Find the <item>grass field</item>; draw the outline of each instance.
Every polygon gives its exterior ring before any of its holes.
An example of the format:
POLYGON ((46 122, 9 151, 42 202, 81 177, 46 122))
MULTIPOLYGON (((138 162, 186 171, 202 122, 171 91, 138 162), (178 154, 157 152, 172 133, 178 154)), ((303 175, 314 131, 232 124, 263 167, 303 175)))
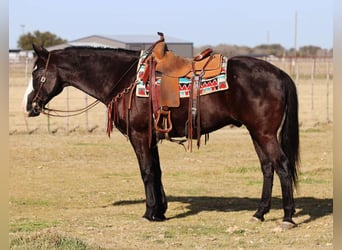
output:
MULTIPOLYGON (((90 133, 85 129, 84 116, 66 119, 56 118, 49 120, 53 133, 47 133, 47 118, 43 116, 25 121, 20 109, 20 103, 25 87, 25 77, 21 74, 22 68, 10 71, 9 136, 10 167, 9 182, 9 197, 10 243, 11 249, 273 249, 332 249, 333 227, 332 122, 327 123, 327 116, 332 119, 332 80, 330 80, 328 102, 326 93, 327 83, 325 78, 315 79, 313 95, 311 78, 303 78, 297 82, 300 110, 301 167, 299 177, 299 188, 295 194, 297 212, 294 218, 299 226, 289 231, 281 231, 279 227, 283 214, 279 180, 275 178, 273 193, 272 208, 264 223, 251 222, 250 219, 257 207, 262 187, 262 173, 248 133, 244 128, 225 128, 211 134, 209 143, 191 153, 185 152, 183 147, 165 141, 159 146, 165 191, 169 201, 169 208, 166 214, 168 220, 160 223, 151 223, 141 219, 145 208, 145 196, 136 158, 130 145, 124 136, 115 131, 110 139, 106 136, 102 122, 104 118, 104 106, 99 106, 89 113, 89 128, 99 126, 90 133), (331 107, 327 109, 327 102, 331 107)), ((83 94, 70 88, 71 105, 78 106, 84 103, 83 94)), ((62 107, 65 103, 64 93, 51 104, 62 107)))

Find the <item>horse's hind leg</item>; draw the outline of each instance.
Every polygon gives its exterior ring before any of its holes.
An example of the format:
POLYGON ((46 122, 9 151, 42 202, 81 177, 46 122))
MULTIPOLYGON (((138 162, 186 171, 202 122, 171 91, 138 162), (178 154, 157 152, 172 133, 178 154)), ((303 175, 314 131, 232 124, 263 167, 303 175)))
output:
POLYGON ((287 158, 281 149, 276 136, 267 136, 263 136, 253 137, 253 142, 256 150, 259 157, 264 178, 263 184, 262 195, 258 210, 253 216, 257 218, 262 221, 264 220, 264 215, 270 210, 271 204, 272 190, 273 184, 274 170, 279 177, 281 186, 282 193, 284 214, 283 223, 284 226, 291 227, 295 225, 292 219, 295 210, 294 206, 293 191, 291 175, 288 170, 288 165, 289 163, 287 158), (290 225, 286 225, 289 221, 290 225))
POLYGON ((162 174, 160 166, 158 147, 155 142, 150 148, 148 144, 148 139, 146 133, 142 134, 138 133, 140 134, 136 134, 130 138, 131 142, 136 154, 139 163, 141 175, 144 185, 145 189, 146 201, 146 211, 143 217, 151 221, 160 221, 165 220, 165 213, 167 209, 167 202, 162 183, 161 178, 162 174))
POLYGON ((271 162, 260 147, 258 143, 253 139, 253 143, 261 164, 261 168, 263 175, 263 181, 262 194, 258 209, 254 215, 252 217, 256 218, 261 221, 264 221, 264 215, 269 212, 269 211, 271 207, 271 201, 273 184, 274 174, 274 169, 271 162))

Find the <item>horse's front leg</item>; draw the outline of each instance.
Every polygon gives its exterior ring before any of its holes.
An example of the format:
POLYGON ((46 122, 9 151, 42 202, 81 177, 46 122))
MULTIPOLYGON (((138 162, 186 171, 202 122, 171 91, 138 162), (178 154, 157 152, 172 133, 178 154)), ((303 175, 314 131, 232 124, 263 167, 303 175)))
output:
POLYGON ((155 138, 153 138, 151 147, 149 147, 147 133, 132 132, 130 139, 132 145, 135 151, 139 164, 142 179, 144 184, 146 199, 146 211, 143 217, 151 221, 161 221, 165 220, 165 213, 167 209, 167 201, 161 179, 162 173, 160 165, 159 154, 158 149, 155 138))

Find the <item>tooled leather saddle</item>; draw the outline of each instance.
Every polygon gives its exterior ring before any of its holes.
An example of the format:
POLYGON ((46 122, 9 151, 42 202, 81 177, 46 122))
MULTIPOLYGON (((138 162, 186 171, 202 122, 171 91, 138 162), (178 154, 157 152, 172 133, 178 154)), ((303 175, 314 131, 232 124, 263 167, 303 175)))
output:
POLYGON ((156 44, 153 50, 154 58, 156 62, 155 70, 162 73, 160 86, 161 102, 161 106, 166 107, 179 107, 180 103, 179 90, 178 86, 179 82, 178 79, 182 77, 191 79, 196 75, 200 75, 204 79, 210 78, 219 75, 221 71, 222 59, 222 55, 218 54, 212 54, 212 49, 207 49, 198 56, 191 60, 174 54, 173 52, 167 50, 167 47, 164 41, 156 44))
POLYGON ((190 93, 189 110, 186 135, 191 142, 189 146, 191 151, 192 146, 193 130, 195 127, 196 131, 197 145, 199 148, 201 135, 200 126, 200 115, 199 108, 200 86, 201 80, 210 78, 220 75, 222 68, 222 55, 218 54, 212 54, 212 49, 207 49, 198 56, 193 59, 187 59, 177 55, 168 50, 164 41, 164 37, 163 33, 157 33, 160 35, 160 39, 153 47, 153 54, 153 70, 162 73, 159 91, 160 93, 160 101, 159 99, 160 108, 155 116, 155 129, 160 132, 167 133, 172 129, 172 125, 169 107, 176 108, 180 106, 179 82, 179 78, 188 78, 192 79, 192 87, 190 93), (160 119, 163 122, 159 123, 160 119))

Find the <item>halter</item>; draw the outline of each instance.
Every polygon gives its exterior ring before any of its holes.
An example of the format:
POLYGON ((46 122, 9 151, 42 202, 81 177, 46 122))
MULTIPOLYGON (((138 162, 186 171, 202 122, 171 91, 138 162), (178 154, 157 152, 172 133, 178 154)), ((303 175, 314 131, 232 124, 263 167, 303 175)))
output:
POLYGON ((34 97, 32 101, 32 105, 34 108, 38 107, 38 104, 35 102, 38 100, 42 100, 40 96, 39 95, 43 86, 46 81, 46 74, 50 58, 50 54, 51 55, 49 52, 45 67, 43 73, 43 74, 40 79, 40 84, 35 96, 34 97))

